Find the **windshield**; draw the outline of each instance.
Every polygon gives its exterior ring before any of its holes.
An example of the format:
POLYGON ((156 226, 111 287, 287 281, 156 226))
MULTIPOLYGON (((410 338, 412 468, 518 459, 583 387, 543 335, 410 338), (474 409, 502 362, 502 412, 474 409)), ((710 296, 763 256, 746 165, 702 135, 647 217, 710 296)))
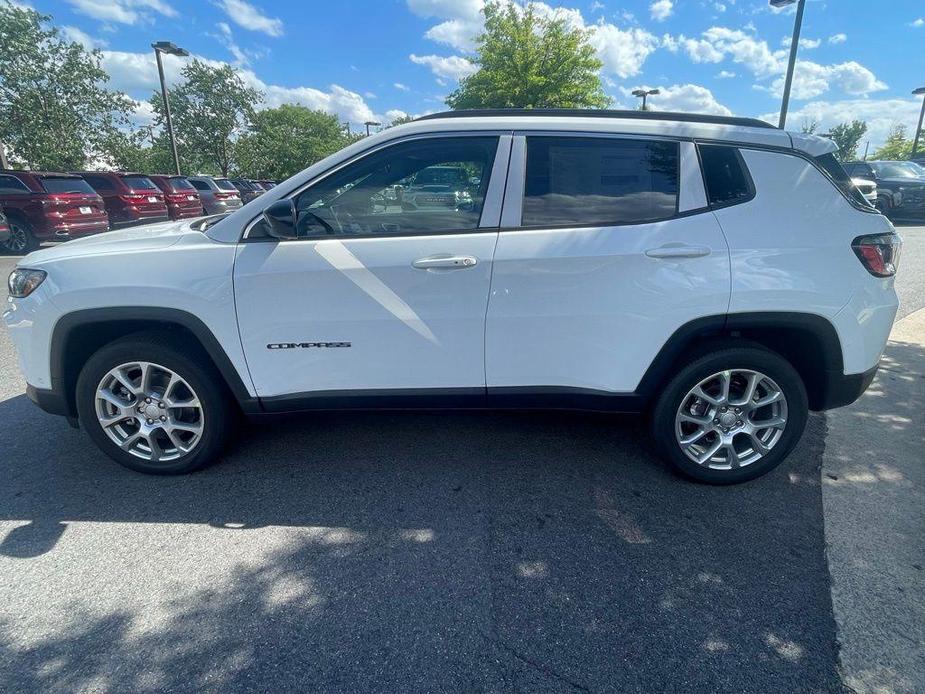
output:
POLYGON ((123 176, 123 181, 128 188, 134 190, 158 190, 156 185, 148 178, 143 176, 123 176))
POLYGON ((216 178, 214 180, 217 186, 222 190, 237 191, 237 188, 232 184, 230 180, 222 178, 216 178))
POLYGON ((879 177, 884 178, 921 178, 925 177, 925 169, 917 164, 910 162, 879 162, 871 164, 879 177))
POLYGON ((86 181, 81 178, 60 177, 58 178, 43 178, 42 181, 44 187, 47 192, 60 194, 67 193, 78 193, 96 195, 96 193, 93 189, 86 181))

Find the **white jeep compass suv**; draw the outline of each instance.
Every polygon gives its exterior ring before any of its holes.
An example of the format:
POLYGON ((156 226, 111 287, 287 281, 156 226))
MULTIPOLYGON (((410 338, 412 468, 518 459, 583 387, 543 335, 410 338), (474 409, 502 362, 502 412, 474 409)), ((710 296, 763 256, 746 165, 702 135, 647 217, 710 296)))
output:
POLYGON ((432 115, 365 139, 327 158, 208 227, 201 221, 141 227, 75 241, 24 257, 9 279, 10 301, 3 318, 16 345, 31 398, 46 410, 78 421, 103 452, 132 470, 182 474, 217 458, 238 414, 338 408, 560 408, 649 413, 656 450, 681 473, 706 482, 731 484, 764 474, 785 459, 802 434, 809 413, 853 402, 873 380, 897 307, 893 276, 901 243, 889 221, 865 202, 832 155, 834 144, 814 136, 790 134, 756 120, 645 112, 539 110, 460 112, 432 115), (411 207, 383 191, 412 185, 417 173, 434 166, 462 169, 469 204, 411 207))

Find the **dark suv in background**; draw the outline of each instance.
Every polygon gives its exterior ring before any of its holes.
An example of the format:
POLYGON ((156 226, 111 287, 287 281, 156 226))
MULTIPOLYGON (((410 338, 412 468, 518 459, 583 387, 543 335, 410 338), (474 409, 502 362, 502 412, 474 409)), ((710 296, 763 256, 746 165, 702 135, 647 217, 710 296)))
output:
POLYGON ((899 221, 918 221, 925 220, 925 168, 911 161, 855 161, 843 163, 849 176, 871 180, 877 184, 877 208, 892 219, 899 221))
POLYGON ((0 170, 0 205, 5 213, 10 230, 10 237, 4 242, 0 240, 0 250, 17 254, 24 254, 36 248, 40 242, 50 240, 66 240, 109 230, 109 219, 102 199, 81 177, 66 173, 8 170, 0 170))
POLYGON ((265 192, 263 188, 254 181, 248 179, 236 178, 228 179, 240 193, 243 203, 246 204, 260 196, 265 192))
POLYGON ((175 220, 203 216, 204 210, 198 191, 186 178, 181 176, 151 175, 150 179, 164 194, 170 220, 175 220))
POLYGON ((144 174, 118 172, 76 172, 85 179, 90 186, 98 192, 105 202, 112 227, 127 226, 150 223, 168 220, 168 211, 163 192, 144 174))

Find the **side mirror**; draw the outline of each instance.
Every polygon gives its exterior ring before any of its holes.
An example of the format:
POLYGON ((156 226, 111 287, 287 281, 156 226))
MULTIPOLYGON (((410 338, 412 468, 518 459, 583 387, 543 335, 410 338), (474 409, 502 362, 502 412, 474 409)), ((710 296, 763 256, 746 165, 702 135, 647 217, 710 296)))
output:
POLYGON ((273 238, 282 239, 294 239, 298 237, 296 226, 297 216, 295 202, 290 199, 276 201, 268 206, 263 213, 267 233, 273 238))

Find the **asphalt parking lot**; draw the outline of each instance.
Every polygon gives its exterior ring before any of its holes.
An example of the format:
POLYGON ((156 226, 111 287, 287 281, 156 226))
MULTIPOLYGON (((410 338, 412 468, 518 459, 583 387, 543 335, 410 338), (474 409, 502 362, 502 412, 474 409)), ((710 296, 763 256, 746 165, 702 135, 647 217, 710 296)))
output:
MULTIPOLYGON (((556 413, 316 414, 253 421, 239 433, 237 444, 220 465, 183 478, 150 478, 122 469, 97 452, 85 435, 28 402, 7 335, 0 327, 0 679, 3 691, 416 691, 622 691, 842 692, 825 540, 820 473, 828 428, 825 416, 815 414, 791 461, 763 479, 729 489, 695 485, 673 476, 648 448, 641 419, 556 413)), ((925 305, 925 228, 908 228, 899 286, 905 315, 925 305)), ((3 258, 0 267, 4 278, 15 260, 3 258)))

